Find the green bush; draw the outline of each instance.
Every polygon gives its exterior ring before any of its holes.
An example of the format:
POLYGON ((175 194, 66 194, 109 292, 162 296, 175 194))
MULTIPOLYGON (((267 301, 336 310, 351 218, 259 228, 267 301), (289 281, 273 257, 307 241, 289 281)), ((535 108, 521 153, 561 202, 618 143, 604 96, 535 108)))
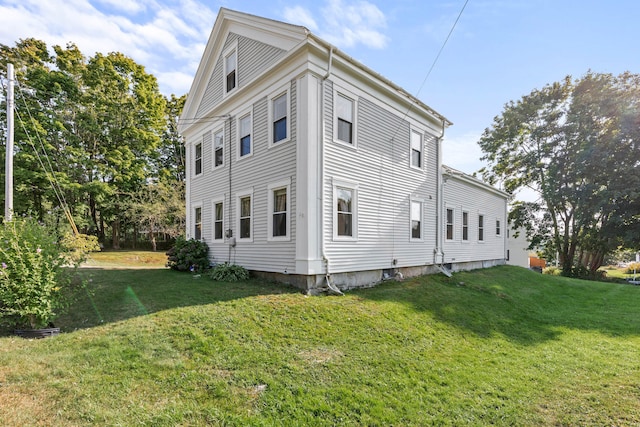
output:
POLYGON ((73 270, 67 266, 77 267, 76 259, 83 258, 80 247, 78 252, 70 256, 69 248, 56 241, 56 234, 54 230, 40 224, 31 218, 18 218, 0 225, 0 321, 3 325, 18 328, 42 328, 48 326, 56 316, 66 309, 72 301, 75 294, 84 284, 73 280, 73 270))
POLYGON ((207 244, 203 241, 192 239, 186 240, 182 237, 177 238, 174 246, 166 253, 168 257, 167 266, 178 271, 188 271, 196 273, 202 272, 208 268, 210 263, 208 256, 209 249, 207 244))
POLYGON ((552 275, 554 276, 558 276, 561 274, 561 270, 557 267, 553 266, 550 266, 543 269, 542 274, 552 275))
POLYGON ((244 281, 249 279, 249 272, 243 267, 239 265, 233 264, 225 263, 216 265, 211 271, 210 276, 214 281, 233 282, 244 281))
POLYGON ((634 272, 634 268, 636 273, 640 273, 640 263, 630 263, 625 271, 626 274, 633 274, 634 272))

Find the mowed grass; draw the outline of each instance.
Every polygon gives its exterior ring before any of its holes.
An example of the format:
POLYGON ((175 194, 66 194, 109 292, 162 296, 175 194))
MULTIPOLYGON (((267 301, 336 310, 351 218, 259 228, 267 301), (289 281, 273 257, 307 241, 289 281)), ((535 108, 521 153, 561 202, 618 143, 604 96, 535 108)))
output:
POLYGON ((385 283, 374 288, 349 292, 344 297, 308 297, 287 286, 255 280, 240 284, 220 283, 165 269, 84 269, 95 292, 77 303, 72 313, 57 321, 66 333, 51 339, 29 341, 9 336, 0 339, 0 425, 120 425, 345 426, 502 425, 640 425, 640 287, 573 280, 537 274, 517 267, 505 267, 455 274, 451 279, 438 275, 385 283))

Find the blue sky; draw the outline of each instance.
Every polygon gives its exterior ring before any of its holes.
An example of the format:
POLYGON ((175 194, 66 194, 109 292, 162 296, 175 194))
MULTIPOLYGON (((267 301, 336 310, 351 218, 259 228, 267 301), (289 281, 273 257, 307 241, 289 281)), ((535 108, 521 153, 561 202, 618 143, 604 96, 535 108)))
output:
POLYGON ((483 131, 502 110, 504 104, 567 75, 579 77, 589 70, 617 74, 627 70, 640 74, 640 0, 469 0, 452 35, 427 80, 426 75, 466 0, 287 0, 256 1, 137 0, 0 0, 0 43, 13 46, 19 38, 36 37, 51 46, 75 42, 85 55, 118 51, 130 56, 158 78, 163 93, 183 94, 188 91, 219 8, 223 7, 304 26, 402 87, 451 120, 455 124, 447 130, 444 143, 444 163, 470 173, 482 167, 481 154, 476 142, 483 131))

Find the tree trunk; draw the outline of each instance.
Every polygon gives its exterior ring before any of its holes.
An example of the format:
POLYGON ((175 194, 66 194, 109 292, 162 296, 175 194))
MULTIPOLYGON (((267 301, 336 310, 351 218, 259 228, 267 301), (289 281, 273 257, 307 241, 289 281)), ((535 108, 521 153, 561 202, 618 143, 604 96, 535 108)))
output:
POLYGON ((116 250, 120 249, 120 223, 119 219, 115 219, 112 223, 112 248, 116 250))

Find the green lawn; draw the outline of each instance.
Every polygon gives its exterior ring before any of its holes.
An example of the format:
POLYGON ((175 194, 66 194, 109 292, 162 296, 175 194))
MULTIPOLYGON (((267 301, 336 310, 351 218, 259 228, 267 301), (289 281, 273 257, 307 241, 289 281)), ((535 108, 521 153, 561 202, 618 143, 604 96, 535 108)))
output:
POLYGON ((83 269, 95 292, 77 303, 72 313, 57 322, 65 332, 56 338, 30 341, 9 336, 0 339, 0 425, 150 425, 157 426, 196 425, 278 426, 319 425, 582 425, 640 425, 640 286, 580 281, 537 274, 515 267, 499 267, 486 270, 455 274, 451 279, 438 275, 386 283, 371 289, 349 292, 343 297, 308 297, 291 288, 257 280, 239 284, 220 283, 164 269, 83 269))

